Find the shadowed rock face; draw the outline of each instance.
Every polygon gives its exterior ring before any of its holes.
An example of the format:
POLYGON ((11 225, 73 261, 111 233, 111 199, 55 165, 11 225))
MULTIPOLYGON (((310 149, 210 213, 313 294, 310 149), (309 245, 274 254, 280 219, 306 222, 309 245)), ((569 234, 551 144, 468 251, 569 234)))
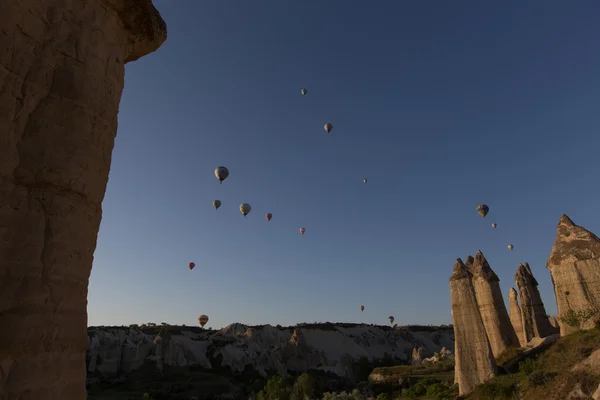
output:
POLYGON ((499 279, 490 266, 481 251, 478 251, 470 269, 473 275, 473 284, 479 309, 483 322, 495 358, 504 351, 511 347, 519 347, 519 341, 510 320, 503 298, 499 283, 499 279))
POLYGON ((470 255, 466 258, 465 265, 469 268, 467 269, 471 270, 474 262, 474 257, 470 255))
POLYGON ((117 126, 117 115, 124 78, 124 64, 157 49, 166 38, 166 26, 150 0, 46 0, 3 0, 0 6, 0 327, 0 343, 0 399, 85 399, 85 352, 87 345, 87 287, 102 213, 101 206, 106 187, 117 126))
POLYGON ((473 277, 468 268, 459 258, 454 266, 454 271, 450 279, 450 286, 453 322, 455 337, 455 381, 459 386, 459 391, 461 395, 467 394, 473 391, 475 387, 494 376, 495 362, 490 344, 479 309, 472 281, 473 277))
POLYGON ((538 283, 532 273, 528 263, 519 264, 515 277, 515 282, 519 292, 521 315, 522 315, 523 327, 525 338, 528 342, 535 337, 546 337, 555 333, 555 329, 550 324, 541 296, 537 287, 538 283))
POLYGON ((519 304, 518 299, 517 291, 513 288, 511 288, 509 294, 509 305, 510 319, 520 344, 520 346, 524 346, 527 342, 527 341, 523 327, 523 323, 521 311, 519 304))
MULTIPOLYGON (((565 314, 569 309, 578 310, 592 309, 600 310, 600 239, 586 229, 575 224, 567 216, 563 214, 557 227, 558 232, 546 267, 550 270, 554 286, 558 309, 559 317, 565 314)), ((559 322, 561 335, 568 335, 576 329, 559 322)), ((592 327, 595 321, 591 320, 584 328, 592 327)))

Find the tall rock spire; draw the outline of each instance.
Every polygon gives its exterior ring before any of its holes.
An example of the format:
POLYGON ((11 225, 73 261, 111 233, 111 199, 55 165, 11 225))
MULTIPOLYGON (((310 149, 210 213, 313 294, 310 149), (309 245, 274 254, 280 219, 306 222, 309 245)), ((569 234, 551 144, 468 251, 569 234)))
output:
POLYGON ((538 283, 532 273, 528 263, 519 264, 515 277, 515 283, 519 291, 520 305, 524 336, 528 343, 534 337, 545 337, 554 333, 555 329, 551 326, 543 303, 538 288, 538 283))
POLYGON ((459 386, 459 393, 463 395, 472 392, 480 384, 494 376, 495 361, 490 344, 479 309, 472 281, 473 276, 466 265, 461 260, 457 258, 452 276, 450 278, 450 286, 453 322, 455 338, 455 381, 459 386))
MULTIPOLYGON (((600 239, 591 232, 582 227, 577 225, 567 216, 563 214, 557 227, 557 235, 548 261, 546 266, 551 272, 557 303, 559 317, 564 315, 570 309, 577 310, 600 310, 600 239)), ((559 322, 561 335, 572 333, 576 329, 559 322)), ((589 328, 595 326, 592 318, 584 328, 589 328)))
POLYGON ((520 343, 509 317, 502 294, 499 283, 499 278, 491 268, 488 262, 481 251, 478 251, 470 269, 473 276, 473 284, 478 306, 483 322, 495 358, 510 347, 519 347, 520 343))
POLYGON ((518 296, 517 291, 512 287, 509 292, 509 306, 510 320, 512 324, 520 344, 520 346, 524 346, 527 342, 527 341, 523 327, 523 319, 521 311, 518 300, 518 296))

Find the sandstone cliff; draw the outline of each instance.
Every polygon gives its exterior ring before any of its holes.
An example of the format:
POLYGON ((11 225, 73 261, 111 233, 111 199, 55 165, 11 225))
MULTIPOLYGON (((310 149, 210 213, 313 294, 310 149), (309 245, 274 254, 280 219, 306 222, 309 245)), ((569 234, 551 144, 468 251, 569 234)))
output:
POLYGON ((523 323, 521 311, 519 304, 517 291, 512 287, 509 292, 509 301, 510 319, 513 326, 516 334, 519 341, 520 346, 523 346, 527 344, 527 339, 523 327, 523 323))
POLYGON ((459 386, 460 395, 467 394, 473 391, 477 385, 484 382, 494 376, 495 361, 477 302, 472 280, 473 276, 462 260, 458 259, 454 267, 454 271, 450 279, 450 286, 453 322, 455 338, 455 381, 459 386))
POLYGON ((268 325, 256 327, 234 324, 218 331, 211 331, 193 327, 169 327, 161 332, 157 345, 152 344, 161 328, 90 327, 88 331, 89 341, 87 356, 88 379, 116 377, 133 371, 145 364, 152 364, 160 371, 166 366, 198 366, 208 369, 226 367, 236 374, 250 368, 264 376, 270 371, 284 375, 289 371, 305 371, 309 369, 317 369, 331 372, 351 379, 351 364, 364 356, 371 360, 383 359, 386 355, 399 360, 411 361, 414 347, 422 348, 422 354, 433 354, 441 352, 443 348, 454 349, 454 331, 450 328, 432 329, 428 327, 405 329, 353 324, 280 328, 268 325))
POLYGON ((101 206, 108 179, 112 151, 117 130, 117 115, 124 82, 124 65, 157 49, 166 40, 166 26, 150 0, 95 0, 63 1, 1 0, 0 5, 0 231, 0 367, 0 399, 85 399, 85 358, 87 318, 86 305, 88 282, 102 213, 101 206))
POLYGON ((500 287, 498 277, 491 268, 488 262, 481 251, 478 251, 470 268, 473 275, 472 279, 478 306, 483 322, 494 356, 496 357, 510 347, 519 347, 519 341, 516 334, 507 312, 500 287))
POLYGON ((515 277, 515 283, 519 292, 520 306, 524 336, 527 342, 536 337, 546 337, 555 333, 555 329, 551 326, 543 303, 538 288, 538 283, 533 275, 528 263, 519 264, 515 277))
MULTIPOLYGON (((566 215, 562 215, 557 228, 557 235, 546 267, 551 271, 558 308, 558 316, 562 316, 569 310, 600 310, 600 239, 594 234, 575 224, 566 215)), ((559 321, 561 335, 572 333, 575 329, 559 321)), ((595 320, 590 320, 586 328, 593 326, 595 320)))

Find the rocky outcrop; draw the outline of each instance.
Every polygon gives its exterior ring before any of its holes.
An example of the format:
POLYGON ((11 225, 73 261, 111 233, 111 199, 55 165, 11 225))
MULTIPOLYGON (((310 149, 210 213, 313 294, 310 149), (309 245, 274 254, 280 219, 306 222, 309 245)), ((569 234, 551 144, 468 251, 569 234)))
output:
POLYGON ((559 333, 560 331, 560 326, 558 318, 555 316, 549 316, 548 319, 550 324, 554 329, 555 333, 559 333))
POLYGON ((524 346, 527 342, 527 339, 523 327, 523 323, 521 311, 518 300, 518 296, 517 291, 512 287, 509 292, 509 304, 510 320, 519 341, 520 346, 524 346))
POLYGON ((461 395, 467 394, 473 391, 476 386, 493 377, 495 368, 495 361, 490 344, 479 309, 472 281, 473 276, 466 265, 461 260, 457 259, 452 276, 450 278, 450 287, 453 323, 455 338, 455 381, 459 386, 459 391, 461 395))
POLYGON ((96 0, 62 1, 2 0, 0 6, 0 327, 0 399, 85 399, 85 350, 87 346, 87 289, 101 216, 101 206, 107 183, 113 146, 117 128, 117 115, 124 82, 124 64, 156 50, 166 38, 166 26, 150 0, 96 0))
POLYGON ((519 292, 520 306, 524 335, 527 342, 536 337, 544 337, 549 336, 555 333, 555 329, 551 326, 543 303, 538 288, 538 283, 532 273, 528 263, 519 264, 515 277, 515 283, 519 292))
POLYGON ((444 348, 454 348, 453 329, 443 328, 435 331, 396 329, 367 325, 348 325, 342 326, 278 328, 268 325, 257 327, 251 327, 240 324, 233 324, 219 331, 209 331, 193 327, 121 328, 92 328, 88 329, 89 345, 87 356, 88 376, 90 380, 102 378, 113 378, 127 374, 145 365, 152 364, 160 371, 169 366, 180 366, 185 367, 195 365, 208 369, 216 366, 229 368, 232 372, 242 372, 248 367, 264 376, 272 370, 284 376, 289 371, 303 372, 312 368, 331 372, 343 377, 352 378, 352 363, 365 356, 372 361, 386 357, 406 361, 411 360, 414 348, 419 347, 421 354, 448 353, 444 348), (153 343, 159 332, 161 338, 155 346, 153 343))
POLYGON ((478 251, 470 268, 473 275, 472 279, 478 306, 489 341, 493 353, 495 357, 511 347, 519 347, 519 340, 511 323, 503 298, 499 283, 499 279, 492 269, 481 251, 478 251))
MULTIPOLYGON (((546 266, 551 272, 557 303, 559 317, 565 315, 570 310, 600 310, 600 239, 595 235, 584 228, 573 223, 571 219, 563 214, 557 227, 557 235, 548 261, 546 266)), ((561 336, 574 332, 576 328, 571 327, 559 321, 561 336)), ((592 318, 584 328, 592 327, 595 322, 592 318)), ((600 317, 597 313, 596 319, 600 317)))

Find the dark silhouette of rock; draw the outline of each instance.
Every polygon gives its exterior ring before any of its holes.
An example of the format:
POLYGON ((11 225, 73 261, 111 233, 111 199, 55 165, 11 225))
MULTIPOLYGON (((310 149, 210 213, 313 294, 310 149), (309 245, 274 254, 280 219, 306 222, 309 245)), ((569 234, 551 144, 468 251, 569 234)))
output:
MULTIPOLYGON (((576 311, 583 310, 600 310, 600 239, 595 235, 584 228, 573 223, 569 217, 563 214, 557 227, 557 235, 548 261, 546 266, 551 272, 558 308, 558 317, 564 316, 571 309, 576 311)), ((577 329, 565 324, 559 320, 561 336, 568 335, 577 329)), ((596 321, 600 316, 598 312, 595 318, 590 319, 583 327, 585 329, 593 327, 596 321)))
POLYGON ((515 282, 519 292, 520 305, 525 339, 529 342, 532 338, 537 337, 543 338, 552 335, 555 331, 550 324, 547 314, 538 289, 538 283, 532 273, 528 263, 519 264, 515 277, 515 282))
POLYGON ((124 83, 124 65, 157 49, 166 40, 166 25, 150 0, 89 0, 67 1, 1 0, 0 6, 0 328, 0 399, 57 399, 82 400, 86 398, 87 296, 88 284, 102 212, 101 204, 105 194, 117 126, 117 116, 124 83))
POLYGON ((470 393, 480 384, 493 377, 495 369, 495 361, 490 344, 479 309, 472 280, 473 276, 466 265, 461 260, 457 259, 452 276, 450 278, 450 286, 453 322, 455 337, 455 381, 459 386, 459 394, 464 395, 470 393))
POLYGON ((499 279, 492 269, 481 251, 478 251, 470 269, 473 275, 473 284, 478 306, 483 322, 495 358, 510 347, 519 347, 519 341, 509 317, 503 298, 499 283, 499 279))

